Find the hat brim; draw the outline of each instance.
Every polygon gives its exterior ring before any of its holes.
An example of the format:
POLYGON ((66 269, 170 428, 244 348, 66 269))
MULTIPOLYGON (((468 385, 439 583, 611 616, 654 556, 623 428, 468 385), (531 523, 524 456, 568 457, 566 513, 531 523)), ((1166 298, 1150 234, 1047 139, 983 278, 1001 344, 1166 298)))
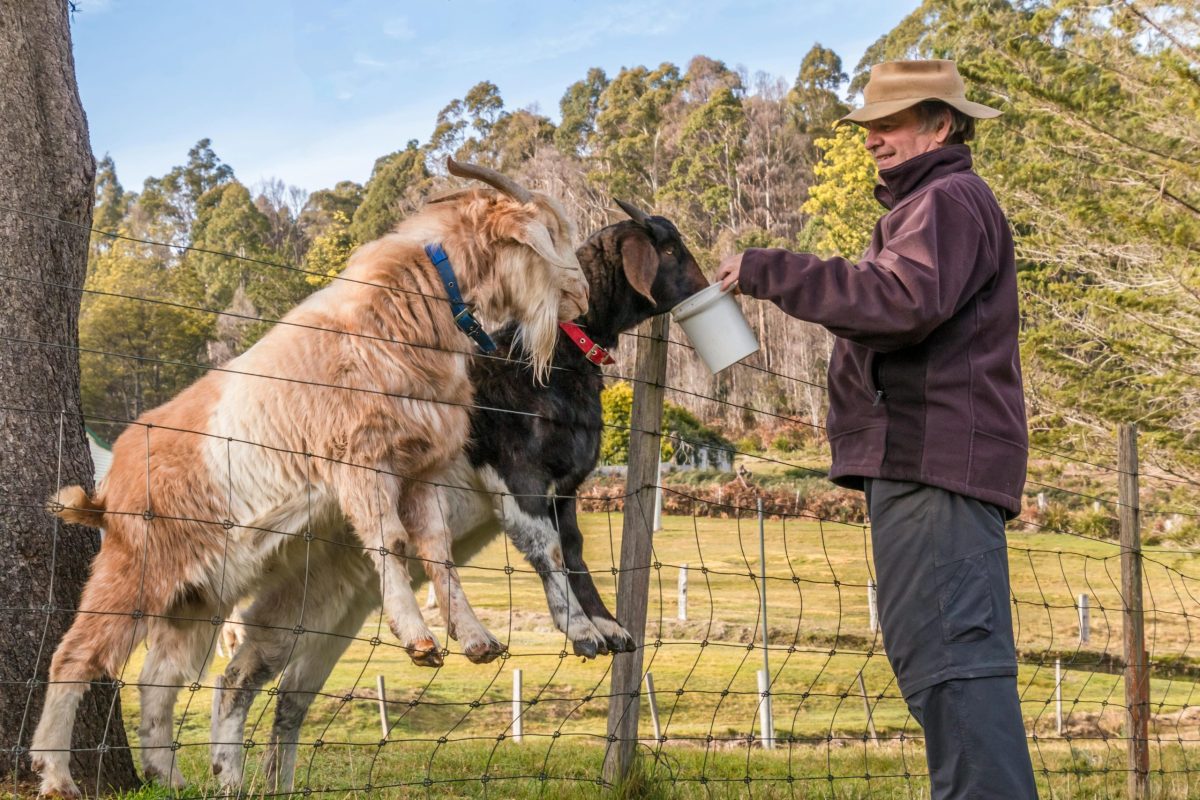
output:
POLYGON ((1002 111, 961 98, 949 98, 938 96, 924 96, 871 103, 868 103, 840 118, 837 124, 850 122, 860 124, 880 119, 902 111, 927 100, 937 100, 953 107, 965 114, 976 119, 988 119, 1000 116, 1002 111))

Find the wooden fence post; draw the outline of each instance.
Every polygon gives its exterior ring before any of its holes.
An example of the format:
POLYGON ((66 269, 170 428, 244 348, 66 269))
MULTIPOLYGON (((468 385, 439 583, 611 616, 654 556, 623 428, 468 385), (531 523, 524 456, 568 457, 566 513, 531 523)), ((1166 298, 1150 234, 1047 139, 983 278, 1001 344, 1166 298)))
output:
POLYGON ((609 743, 604 762, 603 777, 610 784, 619 784, 627 777, 632 766, 638 736, 639 690, 641 685, 652 545, 651 539, 660 452, 662 410, 667 361, 668 315, 659 315, 638 329, 649 336, 638 339, 634 393, 631 414, 631 426, 617 598, 617 616, 620 623, 632 636, 637 646, 635 652, 614 655, 607 726, 609 743))
POLYGON ((1122 424, 1118 430, 1119 511, 1121 558, 1121 583, 1123 603, 1123 637, 1125 668, 1126 728, 1128 739, 1128 797, 1134 800, 1144 800, 1149 797, 1149 763, 1148 728, 1149 704, 1149 666, 1144 644, 1144 625, 1138 472, 1137 431, 1134 424, 1122 424))

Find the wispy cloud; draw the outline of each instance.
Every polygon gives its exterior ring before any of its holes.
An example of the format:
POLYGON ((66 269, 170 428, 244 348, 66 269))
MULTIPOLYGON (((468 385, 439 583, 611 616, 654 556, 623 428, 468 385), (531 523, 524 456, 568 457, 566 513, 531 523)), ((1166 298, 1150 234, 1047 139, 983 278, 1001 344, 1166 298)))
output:
POLYGON ((387 62, 382 61, 364 53, 359 52, 354 55, 353 59, 353 63, 358 66, 374 69, 382 69, 388 66, 387 62))
POLYGON ((656 8, 653 14, 647 14, 643 3, 634 2, 594 9, 579 17, 570 25, 527 36, 509 43, 464 48, 459 51, 459 63, 517 64, 549 60, 573 53, 596 48, 606 40, 616 37, 637 37, 654 38, 679 30, 690 18, 689 4, 680 0, 656 8))
POLYGON ((409 22, 406 17, 395 17, 387 20, 383 23, 382 31, 384 35, 390 38, 400 40, 410 40, 416 37, 416 33, 409 22))

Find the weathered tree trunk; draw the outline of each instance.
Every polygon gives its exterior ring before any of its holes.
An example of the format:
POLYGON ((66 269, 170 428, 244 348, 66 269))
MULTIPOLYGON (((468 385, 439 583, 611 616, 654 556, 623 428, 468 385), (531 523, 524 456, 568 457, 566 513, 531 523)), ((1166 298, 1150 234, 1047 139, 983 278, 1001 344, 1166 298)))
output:
MULTIPOLYGON (((95 165, 75 78, 65 0, 0 0, 0 327, 0 655, 0 749, 11 781, 30 778, 27 748, 40 713, 50 657, 71 619, 99 539, 94 530, 59 525, 42 507, 59 485, 92 483, 92 466, 81 419, 78 338, 79 291, 36 283, 42 281, 81 286, 85 275, 95 165), (16 213, 12 209, 63 219, 79 227, 16 213)), ((73 771, 85 792, 138 785, 113 688, 94 686, 81 704, 74 739, 73 771), (102 764, 97 747, 106 744, 102 764)))

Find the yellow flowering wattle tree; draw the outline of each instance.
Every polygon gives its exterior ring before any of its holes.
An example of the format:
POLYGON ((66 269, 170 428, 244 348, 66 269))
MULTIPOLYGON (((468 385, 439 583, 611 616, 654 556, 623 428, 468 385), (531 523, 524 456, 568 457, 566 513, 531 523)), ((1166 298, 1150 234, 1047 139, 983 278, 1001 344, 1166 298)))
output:
POLYGON ((884 211, 872 194, 876 178, 874 162, 863 145, 864 133, 857 126, 841 125, 830 137, 818 139, 815 144, 824 153, 814 168, 815 183, 801 209, 811 218, 799 236, 800 248, 828 256, 837 255, 855 259, 866 250, 875 223, 884 211))

